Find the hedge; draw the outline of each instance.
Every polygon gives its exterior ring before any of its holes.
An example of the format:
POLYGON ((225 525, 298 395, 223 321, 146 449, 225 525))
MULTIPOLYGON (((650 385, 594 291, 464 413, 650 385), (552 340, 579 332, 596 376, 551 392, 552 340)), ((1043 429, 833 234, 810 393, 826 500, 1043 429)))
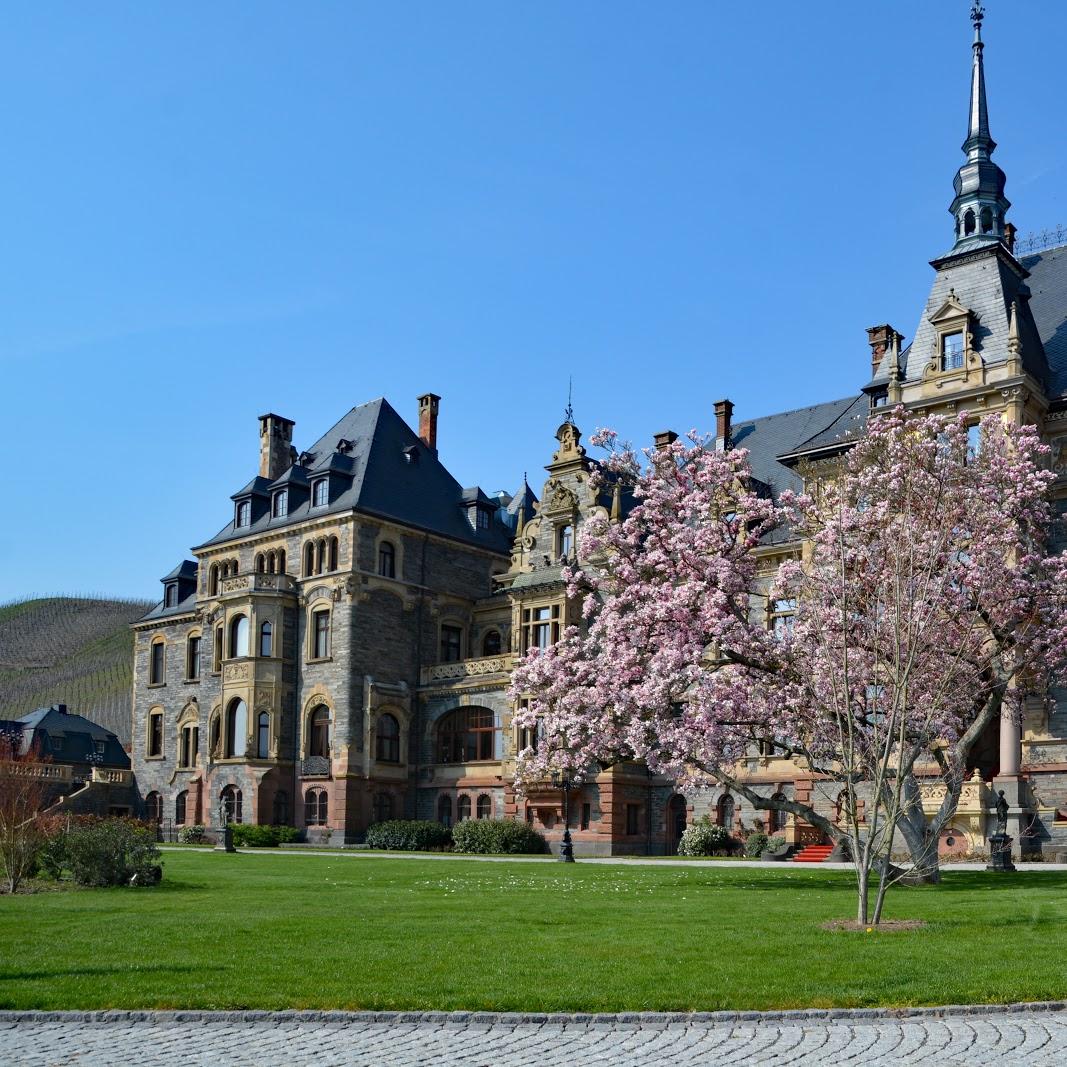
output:
POLYGON ((367 829, 366 840, 367 846, 374 849, 410 851, 429 851, 446 849, 452 842, 452 833, 448 828, 436 822, 421 820, 390 820, 373 824, 367 829))
POLYGON ((470 854, 542 854, 548 851, 547 843, 543 835, 523 822, 507 819, 498 820, 486 819, 460 821, 452 830, 453 847, 455 852, 470 854))
POLYGON ((298 840, 301 832, 292 826, 276 825, 230 824, 234 847, 276 847, 280 844, 293 842, 298 840))

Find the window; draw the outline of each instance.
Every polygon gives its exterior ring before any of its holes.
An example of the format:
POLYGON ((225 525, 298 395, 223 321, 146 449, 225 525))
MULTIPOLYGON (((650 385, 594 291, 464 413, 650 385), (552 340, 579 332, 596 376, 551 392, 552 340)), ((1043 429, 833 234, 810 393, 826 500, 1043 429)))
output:
POLYGON ((149 713, 147 726, 146 755, 150 758, 159 758, 163 756, 163 710, 154 710, 149 713))
POLYGON ((441 763, 455 763, 492 760, 499 757, 498 744, 499 731, 492 711, 486 708, 470 707, 455 710, 442 718, 437 729, 437 761, 441 763))
POLYGON ((230 658, 246 657, 249 653, 249 625, 247 616, 238 613, 230 622, 230 641, 229 654, 230 658))
POLYGON ((209 721, 209 757, 213 758, 217 758, 220 749, 221 715, 220 711, 217 707, 212 714, 209 721))
POLYGON ((186 821, 188 791, 180 791, 175 798, 175 811, 174 822, 178 825, 184 825, 186 821))
POLYGON ((476 529, 488 529, 490 525, 490 517, 489 512, 482 508, 476 508, 476 529))
POLYGON ((393 817, 393 798, 388 794, 379 792, 374 795, 372 803, 373 822, 385 822, 389 820, 393 817))
POLYGON ((194 767, 197 761, 198 751, 198 737, 199 729, 197 723, 189 723, 182 726, 179 741, 179 767, 185 769, 194 767))
POLYGON ((641 807, 637 804, 627 804, 625 807, 626 825, 626 835, 636 835, 641 832, 640 821, 641 807))
POLYGON ((166 608, 175 607, 178 601, 177 586, 175 583, 170 583, 165 586, 165 597, 164 602, 166 608))
POLYGON ((398 720, 391 714, 384 714, 379 717, 376 744, 376 758, 380 761, 397 763, 400 759, 400 733, 398 720))
POLYGON ((792 634, 794 626, 796 607, 796 598, 781 598, 773 601, 772 608, 771 628, 775 636, 781 639, 792 634))
POLYGON ((238 527, 246 527, 250 525, 251 517, 251 506, 250 501, 242 501, 237 504, 236 511, 236 520, 235 525, 238 527))
POLYGON ((223 814, 223 822, 228 823, 234 823, 239 824, 243 822, 243 792, 232 785, 228 785, 221 792, 220 797, 223 814))
POLYGON ((580 821, 579 828, 582 830, 588 830, 590 825, 591 817, 591 803, 583 803, 581 806, 580 821))
POLYGON ((980 217, 982 233, 990 233, 993 229, 993 215, 990 208, 986 207, 981 210, 980 217))
POLYGON ((325 506, 328 502, 328 479, 322 478, 314 482, 313 487, 313 507, 325 506))
POLYGON ((272 811, 272 821, 273 825, 287 825, 289 821, 289 800, 288 793, 284 790, 278 790, 273 798, 272 811))
POLYGON ((221 672, 223 652, 223 638, 224 632, 223 627, 220 625, 215 628, 214 636, 213 659, 213 672, 217 674, 221 672))
MULTIPOLYGON (((770 810, 768 817, 768 829, 771 834, 786 830, 788 812, 781 810, 770 810)), ((772 801, 783 802, 788 799, 782 792, 775 792, 770 798, 772 801)))
POLYGON ((485 634, 482 644, 482 657, 488 657, 500 655, 502 648, 502 641, 500 631, 496 630, 490 630, 485 634))
POLYGON ((254 565, 254 570, 258 573, 266 573, 266 560, 263 554, 256 554, 254 565))
POLYGON ((965 212, 964 219, 964 231, 965 235, 970 235, 975 232, 976 224, 976 217, 974 211, 969 209, 965 212))
POLYGON ((328 544, 328 568, 330 572, 338 570, 339 552, 339 542, 337 537, 330 537, 328 544))
POLYGON ((210 596, 217 596, 219 591, 219 568, 218 564, 212 564, 209 570, 208 591, 210 596))
POLYGON ((490 819, 492 816, 492 804, 491 797, 486 794, 481 794, 477 799, 476 811, 478 819, 490 819))
POLYGON ((287 489, 283 489, 276 492, 273 498, 272 514, 276 518, 282 518, 288 516, 288 493, 287 489))
POLYGON ((378 571, 379 575, 389 578, 395 578, 395 550, 393 545, 389 541, 384 541, 379 544, 378 553, 378 571))
POLYGON ((326 610, 317 610, 312 613, 312 654, 311 658, 316 660, 328 658, 330 651, 330 612, 326 610))
POLYGON ((315 564, 316 573, 323 573, 326 568, 326 539, 321 539, 316 543, 315 564))
POLYGON ((245 756, 247 743, 247 706, 241 698, 235 698, 227 708, 224 755, 228 758, 238 758, 245 756))
POLYGON ((981 428, 980 424, 974 424, 967 427, 967 452, 969 461, 975 459, 980 455, 981 445, 981 428))
POLYGON ((277 555, 277 573, 282 574, 286 574, 286 553, 284 549, 279 549, 277 555))
POLYGON ((533 648, 544 649, 559 641, 561 611, 560 604, 523 609, 523 651, 526 652, 533 648))
POLYGON ((163 804, 162 795, 155 791, 151 791, 145 798, 146 820, 151 823, 158 824, 162 823, 163 819, 163 804))
POLYGON ((324 789, 309 789, 305 795, 305 824, 309 826, 326 825, 328 813, 328 805, 327 794, 324 789))
POLYGON ((261 624, 260 631, 260 642, 259 655, 264 658, 268 658, 272 656, 272 622, 266 621, 261 624))
POLYGON ((964 359, 964 340, 962 331, 948 334, 942 336, 941 366, 942 370, 960 369, 963 365, 964 359))
POLYGON ((265 712, 259 712, 257 719, 257 733, 256 754, 258 759, 265 759, 269 757, 270 719, 269 713, 265 712))
POLYGON ((303 553, 303 573, 305 577, 314 574, 315 547, 313 542, 308 542, 304 544, 303 553))
POLYGON ((330 752, 330 715, 329 708, 324 705, 318 705, 312 712, 309 718, 308 755, 329 758, 330 752))
POLYGON ((163 685, 165 681, 165 644, 162 638, 154 640, 150 650, 149 685, 163 685))
POLYGON ((200 674, 200 650, 201 638, 199 634, 194 634, 189 636, 187 640, 186 673, 186 680, 191 681, 195 681, 199 680, 200 674))
POLYGON ((446 827, 451 827, 452 823, 452 803, 451 798, 447 795, 440 795, 437 806, 437 819, 439 823, 446 827))
POLYGON ((456 662, 462 660, 462 638, 463 632, 461 627, 446 624, 441 627, 440 662, 456 662))
POLYGON ((717 825, 724 827, 728 830, 733 830, 734 819, 735 803, 732 795, 727 793, 720 797, 717 805, 716 814, 716 819, 717 825))
POLYGON ((457 810, 457 823, 471 819, 471 800, 469 796, 461 796, 458 801, 457 810))
POLYGON ((558 556, 563 557, 570 558, 574 548, 574 530, 572 525, 568 524, 563 526, 559 529, 557 538, 558 556))

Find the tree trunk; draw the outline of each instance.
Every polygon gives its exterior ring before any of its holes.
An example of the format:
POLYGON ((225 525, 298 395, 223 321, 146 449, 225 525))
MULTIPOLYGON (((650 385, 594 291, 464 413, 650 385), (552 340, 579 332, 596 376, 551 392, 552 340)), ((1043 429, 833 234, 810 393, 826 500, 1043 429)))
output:
POLYGON ((861 925, 866 925, 868 913, 868 895, 870 866, 865 860, 857 867, 857 887, 858 891, 857 910, 857 922, 861 925))
POLYGON ((904 780, 904 802, 898 826, 911 855, 915 872, 906 880, 912 884, 937 884, 941 881, 938 850, 938 833, 932 833, 922 807, 920 790, 914 774, 909 773, 904 780))

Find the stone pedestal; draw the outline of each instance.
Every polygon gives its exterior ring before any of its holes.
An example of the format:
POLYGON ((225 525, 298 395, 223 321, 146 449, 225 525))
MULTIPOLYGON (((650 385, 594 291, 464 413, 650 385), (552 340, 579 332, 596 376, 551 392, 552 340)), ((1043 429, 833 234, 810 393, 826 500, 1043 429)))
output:
POLYGON ((233 842, 232 830, 231 826, 227 823, 220 830, 214 850, 232 853, 236 852, 233 842))
MULTIPOLYGON (((1002 789, 1009 805, 1006 833, 1012 849, 1012 854, 1016 859, 1020 858, 1020 844, 1032 817, 1031 802, 1028 789, 1024 780, 1017 776, 1001 776, 994 780, 993 787, 994 798, 1002 789)), ((995 826, 995 816, 990 816, 987 826, 995 826)), ((990 844, 992 849, 992 838, 995 834, 990 836, 990 844)))
POLYGON ((990 836, 991 863, 987 866, 987 870, 1003 873, 1015 872, 1016 868, 1012 862, 1012 837, 1006 834, 996 833, 990 836))

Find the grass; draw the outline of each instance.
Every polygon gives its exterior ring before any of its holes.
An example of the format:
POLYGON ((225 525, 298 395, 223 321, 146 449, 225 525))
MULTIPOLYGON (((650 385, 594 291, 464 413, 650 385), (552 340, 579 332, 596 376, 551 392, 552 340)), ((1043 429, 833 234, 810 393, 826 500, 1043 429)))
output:
POLYGON ((998 878, 983 872, 947 872, 943 886, 894 890, 885 917, 926 920, 923 930, 881 934, 830 933, 820 924, 854 914, 854 893, 848 872, 744 869, 419 861, 343 856, 233 855, 189 850, 166 853, 164 883, 153 890, 84 890, 0 898, 0 1008, 285 1008, 579 1011, 751 1009, 990 1002, 1063 998, 1067 992, 1067 876, 1053 871, 998 878))

